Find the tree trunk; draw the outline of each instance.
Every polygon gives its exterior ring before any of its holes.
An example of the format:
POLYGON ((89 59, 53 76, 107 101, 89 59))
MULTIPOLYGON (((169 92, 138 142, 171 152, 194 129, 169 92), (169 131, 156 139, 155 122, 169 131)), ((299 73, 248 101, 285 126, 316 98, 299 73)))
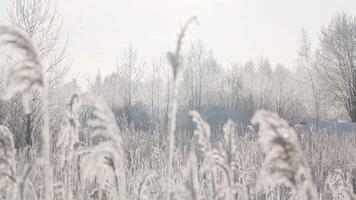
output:
MULTIPOLYGON (((354 73, 356 72, 352 73, 352 88, 350 92, 351 94, 351 104, 350 113, 349 113, 352 123, 355 123, 356 121, 356 73, 354 73)), ((350 58, 351 65, 350 67, 354 67, 352 63, 352 61, 350 58)), ((353 69, 355 68, 351 68, 353 69)))
POLYGON ((32 146, 31 134, 32 130, 31 123, 31 114, 27 114, 26 117, 26 133, 25 138, 27 147, 28 146, 32 146))
POLYGON ((352 122, 355 123, 356 121, 356 96, 353 96, 351 100, 351 112, 349 114, 352 122))

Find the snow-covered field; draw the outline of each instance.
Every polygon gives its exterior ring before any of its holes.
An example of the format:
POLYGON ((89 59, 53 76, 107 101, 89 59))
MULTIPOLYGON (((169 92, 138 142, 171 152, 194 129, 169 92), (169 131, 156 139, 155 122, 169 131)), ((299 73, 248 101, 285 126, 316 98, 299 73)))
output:
MULTIPOLYGON (((18 64, 10 69, 5 96, 8 100, 20 93, 26 113, 30 113, 33 109, 30 102, 33 97, 32 91, 37 91, 41 101, 42 121, 40 142, 35 145, 16 150, 12 132, 5 126, 0 126, 1 152, 1 194, 4 199, 290 199, 354 199, 355 180, 356 138, 354 134, 339 134, 335 132, 323 131, 317 132, 300 129, 298 134, 289 126, 287 121, 268 111, 258 111, 251 120, 252 125, 246 133, 239 134, 234 121, 228 120, 220 131, 211 134, 210 125, 203 120, 198 112, 190 112, 191 119, 196 124, 192 135, 185 137, 179 137, 180 133, 175 131, 176 123, 177 101, 178 87, 182 73, 180 46, 189 22, 178 37, 177 49, 168 55, 173 71, 173 90, 169 112, 167 134, 163 132, 136 132, 126 126, 119 127, 111 108, 91 94, 74 94, 67 105, 64 123, 55 136, 51 134, 50 128, 46 79, 42 71, 42 64, 30 40, 20 33, 10 28, 0 27, 0 33, 8 38, 4 41, 9 47, 24 53, 18 64), (83 109, 86 105, 87 114, 83 116, 83 109), (212 134, 217 136, 212 140, 212 134)), ((339 124, 334 125, 338 131, 345 131, 352 124, 339 124)), ((320 130, 327 128, 328 124, 320 121, 320 130)))
MULTIPOLYGON (((131 45, 118 55, 115 71, 104 76, 98 71, 94 80, 87 78, 87 89, 75 79, 65 80, 72 64, 67 53, 68 43, 62 36, 61 28, 63 22, 55 4, 49 0, 11 0, 7 14, 7 25, 0 25, 0 200, 229 200, 356 200, 356 18, 345 12, 336 13, 327 26, 321 28, 318 45, 312 48, 307 31, 302 28, 296 69, 290 69, 281 64, 271 65, 268 59, 263 57, 240 64, 236 62, 227 67, 219 63, 212 50, 205 47, 201 41, 191 43, 189 51, 184 47, 189 41, 187 35, 198 23, 197 17, 192 17, 180 25, 174 47, 167 53, 165 58, 156 58, 150 63, 138 56, 137 50, 131 45)), ((96 50, 100 45, 94 39, 88 45, 96 50)), ((125 2, 134 7, 139 1, 125 2)), ((144 35, 144 39, 162 39, 144 35)), ((89 63, 96 58, 88 58, 84 63, 89 63)), ((145 4, 148 10, 153 9, 150 4, 145 4)), ((105 40, 109 38, 100 36, 100 40, 105 40)))

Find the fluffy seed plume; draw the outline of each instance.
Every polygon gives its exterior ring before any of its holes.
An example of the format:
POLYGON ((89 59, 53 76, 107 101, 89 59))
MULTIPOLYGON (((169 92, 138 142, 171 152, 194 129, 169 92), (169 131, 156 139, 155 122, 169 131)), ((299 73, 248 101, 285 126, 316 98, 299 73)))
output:
POLYGON ((79 140, 78 133, 80 124, 79 120, 79 116, 78 112, 81 105, 80 103, 80 99, 78 94, 73 94, 67 106, 66 113, 67 117, 67 121, 65 125, 62 129, 59 134, 59 137, 56 144, 58 148, 67 149, 71 152, 74 147, 74 146, 79 140))
POLYGON ((194 130, 194 134, 198 139, 198 141, 197 141, 201 151, 204 153, 210 150, 211 148, 210 135, 211 135, 210 131, 210 127, 209 124, 204 121, 198 112, 194 111, 190 111, 190 115, 192 116, 193 123, 194 121, 196 125, 196 129, 194 130))
POLYGON ((274 186, 278 184, 285 184, 293 189, 295 195, 302 199, 307 191, 313 199, 317 199, 316 191, 313 186, 310 172, 301 150, 298 145, 298 137, 294 130, 289 127, 288 123, 284 120, 279 118, 277 114, 262 110, 255 114, 251 121, 253 125, 258 127, 259 141, 265 154, 264 162, 263 162, 260 176, 261 182, 264 186, 274 186))
POLYGON ((33 98, 33 94, 35 91, 39 91, 40 95, 42 114, 43 126, 42 125, 41 138, 42 140, 40 154, 43 159, 43 163, 45 170, 43 173, 43 177, 45 181, 44 194, 44 199, 52 199, 53 195, 53 190, 52 167, 50 164, 50 156, 51 152, 50 143, 49 118, 47 84, 43 71, 43 66, 39 58, 37 50, 31 41, 25 35, 18 31, 8 27, 0 26, 0 46, 7 46, 14 50, 21 55, 21 59, 9 68, 8 77, 8 83, 3 97, 5 100, 9 100, 19 92, 22 96, 22 103, 26 114, 31 113, 31 102, 33 98))
POLYGON ((10 100, 15 94, 20 93, 22 96, 22 101, 25 111, 27 114, 31 112, 31 102, 33 98, 33 92, 38 89, 44 88, 43 71, 42 63, 41 63, 36 49, 30 40, 25 35, 18 31, 4 26, 0 26, 0 44, 4 46, 9 46, 9 47, 22 53, 22 58, 10 67, 8 74, 8 83, 3 98, 6 100, 10 100))
POLYGON ((83 169, 83 176, 86 177, 94 176, 100 179, 100 178, 107 177, 106 174, 109 172, 114 173, 114 180, 115 182, 117 195, 122 199, 126 199, 126 188, 125 165, 125 159, 124 155, 123 142, 113 114, 109 107, 105 104, 100 102, 93 97, 85 97, 83 101, 90 105, 94 105, 93 118, 88 121, 88 125, 91 130, 92 139, 99 136, 105 137, 105 141, 98 144, 94 148, 88 156, 84 159, 82 163, 83 169))

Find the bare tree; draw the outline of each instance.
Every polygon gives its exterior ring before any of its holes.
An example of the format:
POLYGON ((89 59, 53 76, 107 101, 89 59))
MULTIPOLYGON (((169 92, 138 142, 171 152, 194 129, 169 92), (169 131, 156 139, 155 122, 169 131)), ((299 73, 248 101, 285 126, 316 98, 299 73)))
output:
POLYGON ((131 125, 131 114, 130 109, 132 108, 132 104, 135 93, 137 90, 138 83, 141 79, 144 73, 145 69, 145 63, 141 60, 139 60, 138 54, 136 49, 131 45, 119 55, 119 60, 117 63, 117 69, 121 82, 124 86, 124 106, 125 114, 127 118, 129 125, 131 125))
POLYGON ((334 96, 335 99, 343 104, 352 122, 356 122, 356 18, 346 13, 338 13, 331 21, 327 27, 322 28, 320 39, 320 48, 318 52, 318 61, 320 74, 326 86, 327 92, 334 96))
POLYGON ((152 67, 150 80, 151 84, 151 114, 154 121, 159 123, 160 116, 161 98, 163 76, 164 59, 163 60, 162 58, 157 60, 152 63, 152 67))
POLYGON ((164 128, 167 132, 168 130, 168 120, 169 108, 171 103, 170 90, 172 86, 171 85, 172 74, 170 69, 168 68, 163 68, 163 71, 165 83, 164 93, 165 95, 164 102, 165 100, 164 111, 164 128))
POLYGON ((307 73, 307 76, 311 86, 312 91, 312 95, 314 103, 314 111, 316 119, 316 130, 318 130, 320 118, 320 100, 316 84, 315 75, 315 73, 313 67, 313 59, 311 49, 311 43, 306 29, 302 29, 301 34, 300 42, 300 46, 298 52, 298 59, 301 66, 307 73))
POLYGON ((284 97, 287 95, 285 94, 286 84, 285 84, 287 73, 285 68, 283 65, 279 64, 278 64, 275 69, 274 74, 274 81, 276 86, 275 87, 277 92, 276 99, 276 111, 280 117, 281 116, 284 114, 284 109, 286 102, 284 97))
POLYGON ((272 68, 268 60, 262 56, 259 60, 258 62, 258 66, 257 71, 259 78, 258 82, 259 82, 259 108, 268 109, 268 105, 270 105, 270 104, 269 100, 272 87, 271 89, 272 68))
POLYGON ((55 6, 51 0, 12 0, 10 7, 8 10, 8 21, 15 27, 23 31, 35 44, 39 51, 39 56, 42 60, 46 61, 47 67, 46 71, 48 76, 49 86, 53 88, 61 82, 67 73, 69 69, 68 65, 64 65, 63 62, 66 57, 67 44, 65 41, 64 45, 61 45, 62 37, 61 39, 63 21, 55 6))
POLYGON ((271 109, 276 112, 280 116, 285 118, 291 121, 293 121, 295 117, 299 117, 303 111, 303 106, 301 106, 300 96, 298 95, 296 87, 300 87, 296 83, 295 74, 293 73, 284 66, 280 64, 277 64, 274 70, 273 77, 272 76, 273 81, 272 94, 272 99, 274 103, 271 109))
POLYGON ((245 107, 248 111, 249 115, 248 118, 250 118, 253 116, 255 108, 254 97, 255 84, 254 79, 256 72, 255 65, 253 61, 251 60, 244 64, 243 68, 243 72, 242 81, 243 79, 242 85, 244 86, 243 90, 245 101, 245 107))
MULTIPOLYGON (((61 17, 57 11, 55 6, 51 0, 12 0, 7 14, 10 24, 23 32, 26 36, 32 40, 39 52, 39 57, 45 64, 46 77, 48 77, 50 120, 51 130, 57 131, 61 122, 61 110, 59 105, 64 102, 63 97, 59 98, 55 94, 59 92, 62 86, 63 80, 69 69, 69 63, 65 63, 66 53, 66 42, 63 43, 61 36, 62 21, 61 17)), ((21 104, 19 103, 20 99, 16 98, 13 102, 7 103, 8 109, 15 109, 19 111, 18 113, 13 113, 8 116, 9 119, 20 118, 21 123, 14 124, 11 120, 9 122, 10 128, 16 135, 17 146, 21 146, 20 139, 19 141, 20 133, 25 132, 25 144, 31 146, 34 135, 39 132, 39 126, 41 118, 40 106, 41 102, 38 95, 36 91, 32 103, 32 112, 25 115, 21 104), (16 114, 16 116, 12 116, 12 114, 16 114)))
POLYGON ((221 70, 211 50, 206 49, 201 41, 196 42, 198 43, 192 43, 190 51, 187 57, 187 69, 185 72, 183 77, 184 79, 182 90, 183 97, 188 105, 190 109, 196 110, 200 110, 202 106, 212 103, 217 103, 217 95, 213 91, 217 89, 219 77, 221 70))
POLYGON ((203 59, 205 59, 204 56, 205 58, 206 51, 201 41, 200 43, 200 40, 197 44, 193 44, 191 45, 191 49, 188 56, 187 57, 187 69, 184 74, 184 80, 185 88, 184 86, 185 94, 190 109, 199 110, 200 110, 202 98, 202 90, 204 67, 203 59))
POLYGON ((230 109, 237 109, 241 99, 242 87, 243 89, 242 81, 242 77, 241 79, 242 74, 239 70, 239 66, 237 64, 233 64, 235 65, 232 65, 232 69, 227 71, 225 76, 224 79, 224 86, 222 92, 223 92, 224 102, 225 106, 230 109))

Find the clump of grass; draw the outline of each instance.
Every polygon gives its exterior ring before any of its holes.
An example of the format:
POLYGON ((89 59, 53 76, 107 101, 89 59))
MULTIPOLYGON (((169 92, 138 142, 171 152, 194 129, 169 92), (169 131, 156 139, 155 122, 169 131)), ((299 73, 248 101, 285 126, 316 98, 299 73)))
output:
POLYGON ((334 167, 328 171, 328 174, 326 180, 326 186, 330 189, 333 199, 351 200, 355 200, 356 198, 352 191, 352 187, 346 182, 346 178, 344 173, 340 167, 334 167))
POLYGON ((203 155, 204 159, 201 168, 202 172, 207 174, 208 178, 211 185, 208 199, 233 199, 236 195, 241 199, 247 198, 246 187, 238 181, 237 177, 240 169, 239 163, 242 162, 237 148, 236 139, 236 128, 234 123, 229 119, 223 128, 224 138, 217 148, 212 147, 210 139, 210 130, 209 126, 201 117, 199 113, 195 111, 191 111, 190 113, 193 119, 196 124, 197 128, 194 132, 198 139, 198 145, 203 155))

